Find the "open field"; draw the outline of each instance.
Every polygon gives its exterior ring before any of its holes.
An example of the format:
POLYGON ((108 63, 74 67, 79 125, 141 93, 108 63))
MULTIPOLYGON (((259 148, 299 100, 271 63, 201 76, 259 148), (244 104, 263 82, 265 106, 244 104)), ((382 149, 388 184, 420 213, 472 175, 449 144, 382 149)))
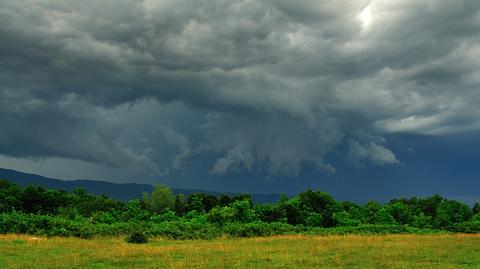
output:
POLYGON ((144 245, 136 245, 124 243, 123 238, 99 238, 88 240, 73 238, 47 238, 22 235, 0 235, 0 268, 480 268, 480 235, 377 235, 361 236, 357 235, 335 236, 283 236, 243 239, 223 239, 204 241, 176 241, 157 238, 144 245))

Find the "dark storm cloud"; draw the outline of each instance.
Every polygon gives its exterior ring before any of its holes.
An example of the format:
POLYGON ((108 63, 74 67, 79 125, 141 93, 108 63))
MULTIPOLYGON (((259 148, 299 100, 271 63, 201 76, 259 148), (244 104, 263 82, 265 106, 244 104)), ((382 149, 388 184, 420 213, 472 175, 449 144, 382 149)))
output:
POLYGON ((123 147, 117 142, 115 133, 120 128, 112 122, 103 119, 101 113, 77 100, 72 96, 66 96, 54 104, 29 96, 29 98, 19 97, 9 93, 3 93, 0 102, 0 121, 2 125, 2 134, 0 138, 0 151, 4 154, 16 157, 44 157, 55 156, 67 158, 78 159, 115 166, 119 166, 129 162, 135 162, 137 157, 129 150, 123 147))
POLYGON ((214 175, 238 170, 261 171, 267 174, 298 175, 305 163, 331 173, 336 169, 325 161, 325 156, 344 141, 350 146, 344 156, 355 164, 391 165, 400 163, 382 136, 396 131, 437 135, 479 128, 480 48, 479 44, 480 8, 478 1, 272 1, 168 1, 54 1, 20 1, 0 0, 0 92, 1 154, 19 157, 63 157, 116 166, 144 163, 159 173, 182 169, 193 155, 212 154, 218 157, 208 170, 214 175), (152 105, 150 99, 157 100, 161 105, 152 105))

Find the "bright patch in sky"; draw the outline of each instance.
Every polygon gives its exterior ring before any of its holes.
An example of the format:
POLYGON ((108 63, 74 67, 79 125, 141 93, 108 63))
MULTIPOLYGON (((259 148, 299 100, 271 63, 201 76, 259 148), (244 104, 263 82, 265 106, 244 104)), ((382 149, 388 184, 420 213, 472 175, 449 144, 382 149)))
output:
POLYGON ((366 7, 360 12, 359 17, 362 22, 362 27, 366 28, 371 24, 372 20, 372 18, 371 5, 369 5, 366 7))

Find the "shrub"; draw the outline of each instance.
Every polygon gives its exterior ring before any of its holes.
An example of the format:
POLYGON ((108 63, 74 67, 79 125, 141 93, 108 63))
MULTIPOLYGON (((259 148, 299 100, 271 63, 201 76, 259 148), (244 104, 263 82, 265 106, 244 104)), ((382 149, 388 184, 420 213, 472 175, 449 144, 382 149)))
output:
POLYGON ((174 211, 169 210, 164 213, 160 215, 154 215, 150 217, 150 221, 156 223, 167 222, 171 221, 175 221, 177 217, 174 211))
POLYGON ((337 226, 357 226, 361 224, 361 221, 357 219, 356 219, 349 213, 345 211, 342 211, 334 213, 332 217, 334 221, 335 221, 337 226))
POLYGON ((323 222, 323 218, 321 214, 314 212, 309 212, 305 220, 305 225, 314 227, 321 226, 323 222))
POLYGON ((73 207, 60 207, 58 210, 58 216, 63 217, 63 218, 73 220, 79 216, 80 216, 80 214, 77 208, 73 207))
POLYGON ((227 210, 227 214, 232 213, 234 213, 234 219, 237 221, 245 223, 250 222, 254 222, 258 217, 255 212, 253 208, 251 207, 251 203, 249 199, 244 199, 242 200, 238 200, 231 203, 229 207, 233 209, 232 211, 227 210))
POLYGON ((81 226, 76 235, 77 237, 85 239, 89 239, 93 238, 94 234, 94 230, 89 227, 85 225, 83 226, 81 226))
POLYGON ((427 216, 422 212, 417 216, 413 216, 413 221, 411 224, 412 226, 420 228, 427 228, 431 226, 430 224, 431 222, 432 217, 431 216, 427 216))
POLYGON ((143 244, 148 242, 148 239, 145 233, 139 231, 135 231, 132 233, 125 239, 127 243, 143 244))
POLYGON ((254 210, 255 210, 258 215, 259 219, 264 222, 287 222, 285 214, 286 213, 282 210, 276 205, 267 204, 263 205, 259 204, 261 205, 256 205, 254 210))
POLYGON ((471 233, 480 233, 480 221, 472 221, 468 222, 458 223, 451 226, 448 230, 452 231, 452 232, 471 233))
POLYGON ((396 199, 384 205, 372 201, 362 206, 349 202, 336 203, 331 196, 321 192, 307 191, 291 199, 282 194, 279 203, 272 205, 254 205, 248 195, 241 195, 231 198, 223 194, 219 202, 215 196, 203 194, 191 194, 187 202, 179 195, 175 207, 177 213, 171 210, 171 191, 166 187, 156 187, 152 195, 146 195, 144 200, 132 200, 126 203, 116 201, 105 196, 90 195, 84 190, 76 190, 73 194, 62 191, 51 191, 33 187, 21 188, 0 179, 0 233, 16 233, 52 236, 74 236, 82 238, 90 238, 94 236, 128 235, 125 240, 131 243, 145 243, 150 236, 160 236, 171 239, 211 239, 223 236, 232 237, 246 237, 304 233, 311 234, 347 234, 424 233, 441 232, 480 233, 480 205, 476 204, 473 208, 456 201, 450 201, 436 195, 425 199, 396 199))
POLYGON ((207 220, 212 223, 216 223, 222 225, 231 222, 235 220, 236 211, 235 209, 228 206, 223 206, 225 207, 216 207, 211 210, 207 215, 207 220))
POLYGON ((116 220, 112 215, 111 213, 107 212, 96 212, 91 218, 93 222, 100 223, 108 224, 112 224, 117 221, 116 220))
POLYGON ((165 186, 161 185, 155 185, 154 189, 150 195, 146 193, 143 194, 143 202, 150 211, 157 214, 161 214, 170 209, 173 209, 175 204, 175 198, 172 191, 170 187, 165 186))
POLYGON ((395 220, 389 213, 385 207, 380 207, 380 208, 374 215, 372 220, 373 222, 373 224, 395 224, 395 220))
POLYGON ((480 222, 480 213, 476 213, 478 214, 473 215, 470 221, 473 221, 480 222))

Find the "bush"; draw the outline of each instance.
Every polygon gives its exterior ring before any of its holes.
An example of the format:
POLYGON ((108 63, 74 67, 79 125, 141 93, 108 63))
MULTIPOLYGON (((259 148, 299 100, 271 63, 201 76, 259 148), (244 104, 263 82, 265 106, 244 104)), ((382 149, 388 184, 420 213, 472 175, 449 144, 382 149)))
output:
POLYGON ((125 239, 127 243, 143 244, 148 242, 148 239, 144 232, 136 231, 132 233, 125 239))
POLYGON ((470 233, 480 233, 480 221, 471 221, 469 222, 465 222, 452 225, 448 230, 453 231, 451 232, 470 233))
POLYGON ((321 226, 323 222, 323 218, 321 214, 314 212, 309 212, 305 220, 305 225, 307 226, 316 227, 321 226))
POLYGON ((271 205, 254 205, 247 194, 231 198, 224 195, 219 201, 215 196, 203 194, 191 194, 187 202, 179 195, 175 208, 176 212, 172 211, 170 190, 165 187, 157 187, 152 196, 146 195, 144 200, 132 200, 126 203, 116 201, 105 196, 90 195, 84 190, 77 190, 72 193, 61 191, 51 191, 33 187, 21 188, 0 179, 0 234, 11 233, 52 236, 74 236, 82 238, 90 238, 96 236, 128 235, 126 241, 132 243, 146 243, 148 237, 157 236, 172 239, 211 239, 224 236, 231 237, 247 237, 305 233, 310 234, 365 234, 455 232, 468 233, 480 233, 480 205, 476 204, 473 208, 456 201, 450 201, 436 195, 425 199, 414 198, 393 200, 384 206, 373 201, 361 206, 348 202, 337 203, 332 197, 324 193, 309 190, 292 199, 283 194, 278 203, 271 205))
POLYGON ((164 213, 160 215, 154 215, 150 217, 150 221, 155 223, 159 223, 166 222, 174 221, 178 218, 177 217, 174 211, 169 210, 164 213))
POLYGON ((86 226, 81 226, 77 233, 74 235, 76 236, 83 239, 89 239, 93 238, 95 232, 90 227, 86 226))
POLYGON ((251 207, 251 203, 249 199, 245 199, 241 200, 238 200, 231 203, 229 207, 233 209, 232 213, 234 213, 234 219, 237 221, 245 223, 249 222, 253 222, 256 221, 257 217, 258 217, 255 212, 253 208, 251 207))
POLYGON ((213 224, 208 223, 204 223, 193 221, 174 221, 170 222, 164 222, 150 227, 148 231, 150 235, 155 236, 159 236, 170 239, 212 239, 220 236, 221 232, 220 228, 213 224))
POLYGON ((470 221, 473 221, 480 222, 480 213, 475 213, 477 214, 473 215, 470 221))
POLYGON ((228 206, 223 206, 225 207, 216 207, 211 210, 207 215, 207 220, 212 223, 215 223, 223 225, 224 224, 229 223, 234 221, 236 216, 236 211, 235 209, 228 206))
POLYGON ((357 226, 361 224, 361 221, 357 219, 356 219, 349 213, 345 211, 342 211, 334 213, 332 217, 336 224, 336 226, 351 226, 349 227, 357 226))
POLYGON ((116 222, 116 220, 112 215, 111 213, 107 212, 96 212, 91 218, 93 222, 97 223, 112 224, 116 222))
POLYGON ((420 228, 427 228, 431 226, 430 224, 431 222, 432 217, 431 216, 427 216, 422 212, 417 216, 413 216, 413 221, 411 224, 412 226, 420 228))
POLYGON ((230 223, 224 226, 222 233, 225 235, 233 237, 253 237, 266 236, 288 234, 294 234, 299 233, 304 231, 303 227, 299 226, 295 226, 285 223, 268 223, 262 222, 256 221, 258 222, 244 223, 230 223))

